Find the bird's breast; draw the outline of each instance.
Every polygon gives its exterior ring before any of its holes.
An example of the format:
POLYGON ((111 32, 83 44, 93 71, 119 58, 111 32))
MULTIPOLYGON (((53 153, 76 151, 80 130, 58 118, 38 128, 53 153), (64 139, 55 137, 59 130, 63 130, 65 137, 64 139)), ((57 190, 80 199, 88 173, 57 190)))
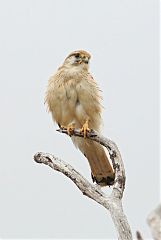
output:
POLYGON ((77 74, 73 77, 69 76, 65 77, 61 76, 61 78, 56 79, 51 86, 47 95, 47 100, 49 108, 52 114, 53 118, 58 124, 62 125, 67 126, 72 123, 75 123, 77 128, 81 127, 84 123, 87 118, 90 119, 91 128, 97 129, 100 121, 99 108, 97 101, 95 101, 95 90, 92 86, 84 75, 77 74))
POLYGON ((52 109, 52 113, 53 117, 56 121, 58 123, 61 125, 67 126, 72 123, 75 122, 76 122, 76 115, 75 117, 76 107, 77 107, 79 103, 78 94, 76 90, 76 86, 77 84, 75 80, 76 79, 68 79, 68 81, 65 81, 61 84, 57 84, 59 85, 55 86, 53 95, 54 97, 53 101, 54 105, 52 109))

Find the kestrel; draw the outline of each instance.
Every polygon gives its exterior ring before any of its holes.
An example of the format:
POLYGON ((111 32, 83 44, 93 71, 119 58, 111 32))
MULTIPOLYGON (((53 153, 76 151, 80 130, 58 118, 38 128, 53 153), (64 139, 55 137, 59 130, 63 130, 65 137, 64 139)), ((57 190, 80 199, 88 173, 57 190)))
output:
MULTIPOLYGON (((86 132, 93 129, 99 132, 102 121, 101 116, 101 112, 102 108, 101 103, 101 97, 99 88, 96 82, 88 71, 89 67, 89 61, 91 57, 89 53, 83 50, 79 50, 73 52, 65 59, 63 64, 58 69, 56 73, 50 77, 48 84, 45 98, 45 102, 47 103, 49 111, 51 112, 53 120, 61 127, 65 127, 70 135, 73 128, 77 128, 84 132, 84 136, 86 137, 86 132)), ((114 172, 112 168, 107 155, 103 147, 98 143, 86 138, 80 138, 71 135, 71 138, 76 147, 80 149, 80 150, 88 160, 91 170, 91 174, 93 181, 101 186, 112 185, 114 182, 114 172)))

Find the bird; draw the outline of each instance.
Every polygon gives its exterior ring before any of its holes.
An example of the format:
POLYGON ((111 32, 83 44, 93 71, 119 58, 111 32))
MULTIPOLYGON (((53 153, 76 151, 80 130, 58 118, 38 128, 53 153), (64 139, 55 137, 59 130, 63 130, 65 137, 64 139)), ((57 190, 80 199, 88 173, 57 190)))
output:
POLYGON ((71 137, 72 141, 77 148, 83 153, 88 162, 91 169, 91 174, 92 180, 102 187, 107 186, 113 185, 115 177, 114 171, 110 163, 109 158, 103 146, 96 142, 90 139, 86 138, 87 132, 92 129, 100 133, 102 122, 102 116, 101 118, 102 106, 101 102, 102 100, 101 91, 98 86, 97 83, 92 76, 89 71, 89 64, 91 56, 87 51, 83 50, 77 50, 70 53, 65 59, 63 63, 51 77, 49 78, 45 95, 45 102, 47 105, 48 111, 51 113, 53 121, 61 128, 65 128, 71 137), (79 129, 84 134, 84 138, 80 138, 72 135, 71 133, 75 129, 79 129))

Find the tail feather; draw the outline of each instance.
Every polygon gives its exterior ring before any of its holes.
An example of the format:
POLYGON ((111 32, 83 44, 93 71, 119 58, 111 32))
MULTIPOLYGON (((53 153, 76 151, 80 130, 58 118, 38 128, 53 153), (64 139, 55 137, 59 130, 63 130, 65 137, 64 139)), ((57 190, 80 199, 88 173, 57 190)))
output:
POLYGON ((102 186, 111 185, 113 184, 115 175, 104 149, 100 144, 91 140, 87 139, 80 139, 73 137, 72 136, 72 140, 74 143, 80 150, 88 160, 91 169, 91 173, 93 181, 98 183, 98 184, 102 186))

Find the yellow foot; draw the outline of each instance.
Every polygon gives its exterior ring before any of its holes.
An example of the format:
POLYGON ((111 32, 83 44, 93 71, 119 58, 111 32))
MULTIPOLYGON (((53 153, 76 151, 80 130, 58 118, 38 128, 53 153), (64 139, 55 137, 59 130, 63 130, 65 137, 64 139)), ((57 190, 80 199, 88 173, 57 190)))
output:
POLYGON ((67 127, 62 125, 60 127, 61 129, 66 130, 67 130, 68 135, 71 136, 73 132, 74 128, 75 130, 74 124, 70 124, 72 125, 68 125, 67 127))
POLYGON ((71 136, 73 132, 73 131, 75 128, 73 124, 71 126, 70 124, 67 128, 68 135, 71 136))
POLYGON ((80 131, 80 133, 84 133, 84 138, 86 138, 87 134, 87 132, 90 132, 90 128, 88 126, 88 120, 89 122, 88 118, 85 123, 82 127, 80 131))
POLYGON ((59 129, 63 129, 66 130, 68 128, 66 126, 62 125, 58 126, 61 128, 59 129))

